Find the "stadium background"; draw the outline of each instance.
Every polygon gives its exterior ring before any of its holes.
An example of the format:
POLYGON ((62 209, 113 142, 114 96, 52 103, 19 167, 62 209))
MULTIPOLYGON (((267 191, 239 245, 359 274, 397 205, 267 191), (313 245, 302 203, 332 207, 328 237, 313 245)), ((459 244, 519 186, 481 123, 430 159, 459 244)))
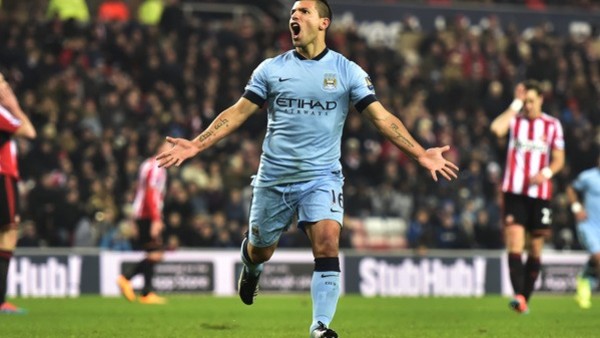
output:
MULTIPOLYGON (((497 284, 493 292, 504 292, 500 265, 502 242, 499 208, 499 188, 505 147, 488 132, 489 122, 509 105, 515 83, 526 78, 538 78, 545 86, 545 111, 559 118, 565 127, 567 167, 555 177, 554 236, 547 248, 558 257, 544 268, 545 275, 563 276, 556 291, 569 291, 583 253, 569 253, 580 249, 564 192, 565 185, 580 171, 594 165, 600 141, 600 39, 597 19, 600 9, 593 1, 431 1, 371 1, 367 7, 359 1, 330 1, 335 12, 334 25, 329 33, 329 46, 359 63, 372 77, 380 101, 398 115, 423 145, 451 144, 451 159, 461 167, 459 181, 434 183, 418 167, 381 138, 356 112, 349 114, 343 139, 346 215, 342 241, 346 259, 383 255, 392 266, 418 265, 422 256, 432 266, 438 256, 450 267, 465 259, 470 267, 480 255, 496 268, 488 278, 497 284)), ((115 1, 3 1, 0 13, 0 70, 13 86, 40 135, 35 142, 19 140, 23 220, 17 263, 11 266, 10 294, 23 294, 25 280, 33 280, 34 295, 49 295, 57 288, 66 295, 102 291, 105 260, 118 256, 117 263, 136 256, 135 232, 128 220, 138 164, 165 135, 191 137, 198 134, 218 113, 239 97, 252 70, 261 60, 291 48, 287 26, 288 1, 183 1, 166 1, 159 15, 141 10, 158 1, 123 1, 129 19, 100 10, 101 6, 115 1), (98 280, 74 281, 79 269, 97 271, 98 280), (71 290, 72 283, 92 288, 71 290), (85 4, 81 11, 72 11, 76 3, 85 4), (68 11, 54 5, 68 4, 68 11)), ((247 222, 250 176, 256 171, 265 121, 264 113, 255 115, 233 136, 178 169, 171 169, 165 209, 166 237, 176 267, 166 271, 196 270, 211 276, 218 263, 203 256, 218 249, 219 257, 235 255, 247 222), (214 265, 188 267, 176 257, 189 255, 214 265)), ((301 255, 308 246, 303 234, 291 230, 279 245, 301 255)), ((306 267, 286 264, 281 270, 300 277, 306 267)), ((236 265, 233 258, 223 265, 236 265)))

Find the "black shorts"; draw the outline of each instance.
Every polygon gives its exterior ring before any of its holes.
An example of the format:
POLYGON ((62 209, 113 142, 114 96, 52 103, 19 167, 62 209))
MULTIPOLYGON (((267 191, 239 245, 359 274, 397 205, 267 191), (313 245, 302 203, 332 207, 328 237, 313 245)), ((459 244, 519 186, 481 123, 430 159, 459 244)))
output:
POLYGON ((549 200, 538 199, 529 197, 524 195, 519 195, 508 193, 504 193, 504 217, 505 225, 522 225, 529 233, 538 233, 542 234, 547 233, 551 230, 552 222, 552 211, 549 200))
POLYGON ((5 231, 11 228, 16 228, 19 222, 19 203, 17 183, 17 179, 11 176, 0 174, 0 230, 5 231))
POLYGON ((144 251, 159 251, 163 250, 162 241, 161 239, 153 239, 151 235, 151 227, 152 221, 148 219, 140 219, 136 220, 137 228, 138 226, 139 243, 144 251))

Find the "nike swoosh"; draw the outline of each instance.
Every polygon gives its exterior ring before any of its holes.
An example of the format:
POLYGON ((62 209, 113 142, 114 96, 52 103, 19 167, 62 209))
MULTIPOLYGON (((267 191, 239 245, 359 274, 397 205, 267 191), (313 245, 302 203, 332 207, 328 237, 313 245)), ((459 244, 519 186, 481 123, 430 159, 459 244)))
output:
POLYGON ((336 277, 339 275, 333 274, 328 275, 324 274, 321 274, 322 279, 323 278, 332 277, 336 277))
POLYGON ((279 82, 283 82, 292 79, 290 78, 281 78, 280 76, 279 81, 279 82))
POLYGON ((331 208, 330 211, 336 213, 341 213, 341 210, 338 210, 331 208))

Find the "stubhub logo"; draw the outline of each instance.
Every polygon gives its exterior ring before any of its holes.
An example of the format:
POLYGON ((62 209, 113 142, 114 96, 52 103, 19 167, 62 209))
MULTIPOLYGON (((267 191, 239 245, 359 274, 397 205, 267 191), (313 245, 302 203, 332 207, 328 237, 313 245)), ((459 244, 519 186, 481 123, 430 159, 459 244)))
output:
POLYGON ((44 263, 34 263, 27 257, 18 257, 14 258, 9 267, 8 288, 8 294, 12 296, 33 297, 75 297, 80 295, 80 289, 82 258, 79 256, 69 256, 64 263, 59 261, 56 257, 49 257, 44 263))
POLYGON ((359 285, 360 293, 365 296, 482 296, 485 291, 485 280, 486 262, 485 258, 475 257, 470 265, 463 259, 458 259, 446 265, 439 259, 421 259, 418 263, 411 259, 405 259, 402 263, 396 264, 373 258, 364 258, 359 264, 359 274, 361 279, 359 285))

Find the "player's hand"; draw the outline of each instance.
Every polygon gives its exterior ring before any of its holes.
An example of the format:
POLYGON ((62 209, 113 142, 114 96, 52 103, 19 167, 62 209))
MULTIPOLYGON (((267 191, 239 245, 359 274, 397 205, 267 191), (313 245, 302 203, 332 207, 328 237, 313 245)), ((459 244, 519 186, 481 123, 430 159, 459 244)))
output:
POLYGON ((18 101, 13 91, 9 85, 6 81, 0 72, 0 104, 9 109, 9 111, 13 112, 16 110, 20 109, 18 101))
POLYGON ((523 83, 519 83, 515 88, 514 97, 516 99, 522 100, 524 102, 526 98, 526 89, 524 84, 523 83))
POLYGON ((168 168, 174 165, 179 166, 187 159, 192 157, 196 155, 199 151, 198 147, 191 141, 183 138, 177 138, 167 137, 166 139, 168 143, 172 144, 172 148, 167 151, 161 153, 155 158, 158 162, 159 167, 163 167, 168 168))
POLYGON ((576 213, 574 213, 575 219, 578 223, 585 221, 587 218, 587 214, 585 210, 586 209, 582 209, 582 210, 576 213))
POLYGON ((531 177, 530 178, 530 184, 533 185, 538 185, 543 183, 549 179, 540 172, 538 172, 538 173, 531 177))
POLYGON ((155 240, 159 240, 161 238, 161 234, 164 227, 164 223, 160 220, 156 220, 158 221, 152 221, 150 230, 150 234, 151 238, 155 240))
POLYGON ((457 178, 457 173, 459 169, 455 164, 447 160, 443 157, 443 153, 449 150, 450 146, 447 145, 443 147, 436 147, 427 149, 423 155, 418 158, 418 163, 430 171, 430 173, 434 181, 439 181, 437 176, 438 172, 445 178, 450 181, 451 180, 457 178))

